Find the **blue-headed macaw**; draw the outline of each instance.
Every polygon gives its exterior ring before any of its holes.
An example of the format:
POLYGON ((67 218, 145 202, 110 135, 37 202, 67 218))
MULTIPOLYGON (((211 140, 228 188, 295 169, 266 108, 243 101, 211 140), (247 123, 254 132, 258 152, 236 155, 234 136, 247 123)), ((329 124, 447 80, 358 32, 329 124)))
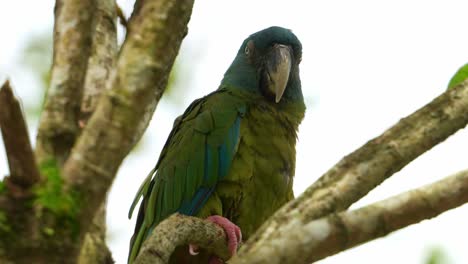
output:
MULTIPOLYGON (((222 226, 226 232, 230 248, 234 254, 241 239, 238 228, 242 231, 242 236, 246 239, 270 216, 284 204, 293 198, 293 178, 295 171, 295 148, 298 128, 305 114, 305 108, 299 74, 299 65, 302 55, 302 44, 291 30, 279 27, 270 27, 249 36, 242 44, 233 62, 226 72, 218 89, 210 94, 193 102, 176 121, 156 165, 139 189, 130 210, 130 217, 141 196, 143 200, 140 206, 134 234, 131 241, 129 261, 131 263, 137 255, 143 242, 158 223, 170 215, 176 212, 208 219, 222 226)), ((173 263, 181 263, 183 259, 196 263, 195 257, 179 258, 173 255, 173 263)))

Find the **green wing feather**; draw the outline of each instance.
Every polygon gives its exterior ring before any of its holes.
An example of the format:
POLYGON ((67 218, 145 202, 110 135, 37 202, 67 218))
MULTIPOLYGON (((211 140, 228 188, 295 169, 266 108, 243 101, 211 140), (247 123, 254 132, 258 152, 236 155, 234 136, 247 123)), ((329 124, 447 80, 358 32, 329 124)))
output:
POLYGON ((131 241, 130 247, 129 264, 133 261, 140 250, 141 244, 155 226, 166 217, 175 212, 193 215, 197 212, 209 196, 218 182, 227 174, 239 140, 240 119, 245 108, 241 98, 234 96, 229 90, 221 89, 192 103, 181 117, 177 118, 156 165, 146 178, 139 189, 130 208, 129 215, 130 218, 136 205, 143 196, 143 201, 140 206, 134 234, 131 241))

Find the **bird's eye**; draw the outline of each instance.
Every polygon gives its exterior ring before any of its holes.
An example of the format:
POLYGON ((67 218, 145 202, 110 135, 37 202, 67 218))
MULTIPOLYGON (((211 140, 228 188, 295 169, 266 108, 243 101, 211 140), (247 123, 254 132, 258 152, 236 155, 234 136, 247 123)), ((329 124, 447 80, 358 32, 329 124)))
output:
POLYGON ((245 47, 244 52, 247 57, 251 57, 253 53, 254 49, 254 44, 252 40, 250 40, 245 47))

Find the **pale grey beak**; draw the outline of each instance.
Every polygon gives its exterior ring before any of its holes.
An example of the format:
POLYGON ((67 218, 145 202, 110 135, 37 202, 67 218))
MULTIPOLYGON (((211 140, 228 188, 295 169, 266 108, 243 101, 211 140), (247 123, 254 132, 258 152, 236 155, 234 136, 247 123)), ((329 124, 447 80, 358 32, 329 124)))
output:
POLYGON ((292 64, 291 49, 288 45, 276 44, 268 56, 266 64, 266 69, 268 77, 268 82, 267 84, 268 88, 273 95, 275 95, 275 102, 277 103, 280 101, 285 90, 288 82, 292 64))

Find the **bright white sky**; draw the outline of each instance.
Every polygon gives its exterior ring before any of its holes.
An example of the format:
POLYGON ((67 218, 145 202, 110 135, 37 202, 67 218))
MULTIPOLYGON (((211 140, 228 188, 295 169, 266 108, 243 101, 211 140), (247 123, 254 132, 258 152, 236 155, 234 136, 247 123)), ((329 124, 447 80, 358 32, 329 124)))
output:
MULTIPOLYGON (((232 60, 243 39, 250 34, 271 25, 278 25, 292 29, 302 41, 304 52, 301 68, 303 87, 308 109, 299 136, 295 191, 297 195, 344 156, 379 134, 399 120, 425 104, 444 91, 449 80, 458 67, 468 62, 468 35, 466 31, 468 20, 466 1, 402 1, 341 0, 321 1, 276 1, 220 0, 214 1, 198 0, 195 4, 187 38, 182 46, 181 55, 189 63, 191 79, 183 93, 182 105, 175 105, 163 100, 160 104, 148 131, 151 135, 143 150, 135 153, 126 159, 122 166, 109 198, 108 218, 111 248, 117 263, 126 263, 128 243, 135 222, 127 220, 127 210, 140 183, 156 161, 160 150, 171 128, 173 119, 193 100, 216 89, 224 72, 232 60)), ((422 263, 429 249, 435 246, 442 246, 449 256, 450 263, 464 263, 468 261, 467 244, 468 206, 463 206, 434 219, 405 229, 378 240, 321 261, 321 263, 422 263)), ((2 37, 0 44, 0 80, 9 76, 23 101, 39 100, 30 76, 21 71, 16 64, 23 42, 32 34, 50 29, 53 23, 53 0, 34 1, 18 0, 14 1, 0 1, 0 30, 2 37)), ((466 161, 468 141, 467 130, 460 132, 418 159, 376 189, 354 207, 358 207, 431 182, 468 167, 466 161)), ((3 148, 0 152, 0 176, 8 173, 3 148)), ((122 0, 121 4, 128 16, 133 3, 122 0)))

